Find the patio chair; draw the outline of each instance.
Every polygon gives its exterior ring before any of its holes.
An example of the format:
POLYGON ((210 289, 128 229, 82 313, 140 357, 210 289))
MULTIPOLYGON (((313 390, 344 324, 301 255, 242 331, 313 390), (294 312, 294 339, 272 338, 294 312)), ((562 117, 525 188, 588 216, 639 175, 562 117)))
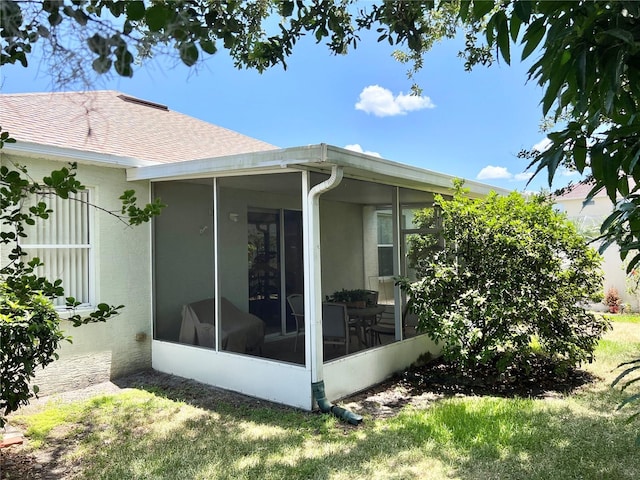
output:
POLYGON ((299 294, 292 294, 287 296, 287 301, 291 310, 291 313, 295 321, 296 327, 296 336, 294 346, 294 352, 297 352, 297 347, 298 337, 301 331, 304 333, 304 299, 303 295, 299 294))
MULTIPOLYGON (((381 335, 395 337, 395 322, 392 305, 390 305, 391 311, 384 310, 377 323, 371 326, 370 329, 372 340, 372 344, 382 344, 382 340, 381 335)), ((417 326, 417 315, 410 310, 409 302, 402 311, 402 339, 406 338, 406 332, 407 326, 417 326)))
MULTIPOLYGON (((380 319, 380 315, 376 314, 369 317, 350 318, 350 327, 352 332, 356 334, 363 347, 372 346, 372 337, 373 335, 370 329, 373 325, 377 324, 380 319)), ((379 292, 374 290, 365 290, 366 307, 373 307, 378 305, 379 292)))
POLYGON ((349 354, 349 339, 350 335, 349 328, 349 320, 346 305, 339 303, 323 303, 322 329, 323 331, 323 340, 325 344, 341 345, 345 345, 345 354, 349 354))
POLYGON ((366 290, 365 299, 366 297, 367 306, 373 306, 378 304, 379 292, 374 290, 366 290))

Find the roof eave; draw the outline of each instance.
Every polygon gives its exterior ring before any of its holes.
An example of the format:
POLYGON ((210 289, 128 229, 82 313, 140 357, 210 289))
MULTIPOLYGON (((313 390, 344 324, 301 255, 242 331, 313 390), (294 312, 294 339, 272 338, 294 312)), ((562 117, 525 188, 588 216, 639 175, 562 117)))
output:
MULTIPOLYGON (((200 178, 211 176, 234 176, 246 174, 258 174, 287 172, 298 170, 330 171, 332 165, 342 166, 345 170, 345 177, 403 187, 434 191, 438 193, 451 193, 453 176, 416 167, 325 144, 296 147, 211 158, 137 168, 127 169, 127 179, 131 181, 140 180, 158 181, 200 178)), ((505 195, 510 191, 473 181, 464 181, 473 196, 483 196, 492 191, 505 195)))
POLYGON ((58 161, 69 162, 77 162, 83 164, 90 164, 115 168, 129 168, 146 167, 157 164, 157 162, 113 155, 93 152, 25 141, 18 141, 15 143, 5 143, 1 152, 14 155, 58 161))

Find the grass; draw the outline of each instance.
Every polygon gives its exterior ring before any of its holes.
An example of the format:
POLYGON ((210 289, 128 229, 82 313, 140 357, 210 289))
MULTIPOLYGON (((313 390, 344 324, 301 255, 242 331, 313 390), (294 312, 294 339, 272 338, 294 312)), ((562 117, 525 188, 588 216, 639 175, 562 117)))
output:
POLYGON ((626 314, 605 314, 604 316, 613 322, 618 323, 640 323, 640 314, 636 313, 630 313, 626 314))
POLYGON ((637 425, 624 422, 631 412, 615 410, 624 395, 608 386, 617 374, 616 365, 637 355, 640 348, 640 327, 637 323, 614 321, 613 329, 601 342, 596 353, 597 361, 585 367, 602 379, 574 394, 543 399, 485 397, 458 397, 439 399, 426 408, 406 408, 396 417, 376 420, 369 418, 358 428, 346 427, 331 416, 295 411, 221 404, 212 409, 203 409, 169 397, 162 391, 135 390, 112 396, 103 396, 79 403, 50 405, 40 412, 13 418, 27 426, 31 447, 40 449, 63 445, 64 461, 82 465, 80 478, 89 479, 290 479, 405 479, 418 478, 441 479, 637 479, 640 473, 637 460, 640 450, 634 443, 637 425))

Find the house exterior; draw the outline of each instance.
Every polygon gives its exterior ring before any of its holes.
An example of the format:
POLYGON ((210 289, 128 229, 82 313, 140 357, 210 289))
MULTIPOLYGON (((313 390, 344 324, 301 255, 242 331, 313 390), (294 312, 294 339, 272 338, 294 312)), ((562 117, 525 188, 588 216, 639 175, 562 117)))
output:
MULTIPOLYGON (((48 274, 62 277, 68 293, 80 298, 88 310, 98 302, 127 305, 122 314, 106 323, 68 329, 75 343, 62 346, 60 360, 45 369, 37 380, 43 394, 106 380, 149 367, 254 396, 309 410, 315 405, 311 385, 323 381, 330 401, 369 387, 409 365, 425 353, 439 352, 433 342, 407 325, 406 300, 394 283, 394 276, 412 274, 406 260, 407 239, 420 232, 412 221, 415 210, 433 207, 434 194, 449 195, 452 177, 324 144, 283 149, 177 113, 165 107, 111 91, 94 92, 0 95, 0 125, 19 141, 0 151, 2 165, 25 164, 33 178, 39 178, 68 161, 78 162, 78 179, 88 187, 88 201, 109 210, 118 210, 118 197, 124 190, 135 189, 140 200, 160 198, 167 207, 151 224, 129 229, 111 215, 92 209, 59 206, 55 227, 47 226, 29 236, 25 248, 46 259, 48 274), (333 293, 345 290, 374 290, 377 302, 369 309, 346 309, 346 334, 352 344, 336 345, 326 343, 328 322, 323 320, 323 306, 333 293), (303 326, 298 330, 287 297, 298 293, 304 297, 303 326), (391 328, 391 335, 373 336, 370 326, 384 319, 391 328), (69 233, 63 226, 83 224, 69 233)), ((475 182, 466 182, 473 196, 487 195, 491 187, 475 182)))
MULTIPOLYGON (((555 197, 555 203, 579 229, 589 237, 595 238, 599 235, 600 227, 605 219, 613 212, 613 206, 605 190, 598 192, 592 200, 585 202, 586 197, 592 188, 593 184, 576 184, 563 194, 555 197)), ((602 267, 604 274, 603 294, 611 287, 616 288, 621 298, 621 302, 630 305, 634 311, 640 307, 638 298, 629 292, 626 273, 626 267, 620 258, 619 250, 615 245, 611 245, 603 253, 603 260, 602 267)), ((605 309, 604 303, 593 307, 601 310, 605 309)), ((594 245, 596 249, 600 245, 594 245)))

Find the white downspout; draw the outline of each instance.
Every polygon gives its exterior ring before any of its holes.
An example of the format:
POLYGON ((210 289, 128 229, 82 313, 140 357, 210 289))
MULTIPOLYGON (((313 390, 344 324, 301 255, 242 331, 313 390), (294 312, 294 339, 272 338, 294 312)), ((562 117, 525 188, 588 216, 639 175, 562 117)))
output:
MULTIPOLYGON (((306 241, 309 261, 305 270, 305 318, 308 326, 310 354, 311 374, 313 383, 323 380, 323 346, 322 323, 322 289, 321 266, 319 202, 319 197, 324 193, 336 187, 341 183, 343 176, 343 168, 333 164, 330 178, 312 188, 307 195, 307 232, 306 241)), ((326 160, 326 146, 322 153, 323 159, 326 160)))
MULTIPOLYGON (((320 239, 320 218, 319 199, 322 194, 336 187, 341 183, 343 176, 343 170, 341 166, 333 165, 330 178, 309 190, 306 203, 307 217, 307 260, 311 260, 307 264, 305 280, 305 320, 309 319, 307 326, 310 341, 306 342, 305 348, 310 350, 311 375, 312 381, 311 385, 313 397, 322 413, 331 413, 337 417, 354 425, 362 423, 363 417, 341 407, 334 405, 326 399, 323 372, 322 300, 321 256, 320 239)), ((322 156, 323 161, 326 161, 326 145, 323 145, 322 156)))

